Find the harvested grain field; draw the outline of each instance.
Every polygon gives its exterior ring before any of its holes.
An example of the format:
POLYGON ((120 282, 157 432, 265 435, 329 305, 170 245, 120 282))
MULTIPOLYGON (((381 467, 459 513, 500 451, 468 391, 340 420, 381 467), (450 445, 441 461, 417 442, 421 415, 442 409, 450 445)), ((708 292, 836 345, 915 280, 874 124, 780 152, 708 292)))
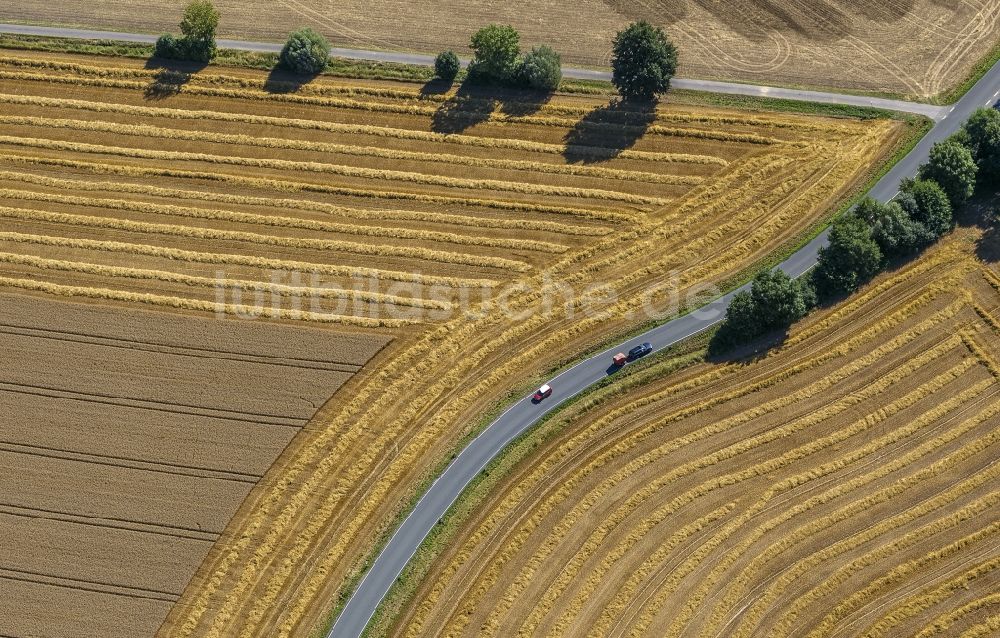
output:
MULTIPOLYGON (((980 58, 996 47, 1000 0, 973 0, 962 3, 943 3, 936 0, 909 0, 879 4, 864 0, 811 0, 791 3, 754 0, 721 3, 710 0, 584 0, 539 6, 522 2, 497 3, 485 0, 417 2, 345 0, 337 3, 291 0, 271 3, 216 0, 222 14, 220 34, 241 39, 283 41, 291 30, 307 24, 330 38, 337 46, 436 53, 447 48, 465 52, 471 32, 490 22, 514 24, 528 47, 546 43, 561 52, 565 63, 607 67, 615 31, 640 18, 665 28, 680 50, 682 76, 761 83, 835 87, 925 97, 935 95, 961 82, 980 58)), ((155 33, 176 29, 185 0, 136 4, 136 10, 124 10, 120 0, 69 0, 57 3, 21 3, 5 8, 3 20, 29 23, 155 33)))
POLYGON ((797 325, 782 346, 756 362, 696 365, 672 375, 682 360, 661 360, 575 405, 525 439, 481 489, 482 502, 459 506, 468 514, 394 623, 383 622, 380 633, 396 636, 582 636, 885 636, 986 635, 1000 611, 1000 488, 1000 268, 973 257, 981 232, 963 228, 918 260, 875 281, 852 298, 797 325))
MULTIPOLYGON (((254 325, 320 331, 334 340, 375 339, 380 356, 352 379, 287 381, 273 398, 249 383, 238 405, 261 410, 308 382, 311 394, 296 405, 307 419, 344 382, 350 385, 324 404, 247 494, 234 515, 219 511, 214 527, 225 526, 159 629, 163 636, 298 635, 318 625, 391 518, 482 414, 529 379, 595 342, 672 311, 670 299, 691 297, 701 282, 725 282, 806 233, 915 131, 915 123, 878 119, 862 121, 674 105, 643 113, 608 104, 605 96, 558 95, 542 104, 522 97, 421 91, 420 85, 325 78, 299 87, 257 71, 212 67, 201 70, 149 68, 133 60, 5 51, 0 54, 0 286, 16 295, 47 299, 55 294, 123 314, 149 308, 192 317, 260 317, 254 325), (612 294, 587 313, 585 296, 595 283, 612 294)), ((186 377, 139 398, 165 403, 191 392, 214 401, 212 388, 186 377)), ((101 377, 79 380, 71 390, 99 394, 101 377)), ((100 365, 133 392, 122 370, 105 356, 100 365)), ((166 605, 142 612, 149 628, 166 605)), ((58 357, 39 346, 40 362, 58 357)))
POLYGON ((240 504, 320 404, 389 341, 387 337, 156 313, 5 293, 0 293, 0 345, 7 354, 0 382, 0 412, 6 415, 0 449, 0 534, 4 548, 0 572, 0 635, 118 636, 153 635, 240 504))

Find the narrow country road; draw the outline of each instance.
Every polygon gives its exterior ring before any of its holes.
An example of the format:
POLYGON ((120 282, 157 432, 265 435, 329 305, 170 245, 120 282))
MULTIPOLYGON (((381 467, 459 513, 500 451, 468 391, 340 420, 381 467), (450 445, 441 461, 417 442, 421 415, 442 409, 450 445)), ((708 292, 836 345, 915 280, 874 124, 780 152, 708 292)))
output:
MULTIPOLYGON (((553 396, 539 404, 532 403, 530 397, 525 397, 514 404, 462 450, 441 475, 427 490, 378 556, 347 603, 327 638, 358 638, 393 584, 429 532, 480 470, 514 439, 559 405, 607 376, 612 353, 627 350, 643 342, 649 342, 659 351, 708 328, 722 320, 730 299, 746 285, 727 294, 692 313, 670 321, 587 359, 564 371, 551 380, 553 396)), ((901 180, 915 175, 919 166, 927 160, 932 145, 954 133, 977 108, 993 104, 1000 95, 1000 61, 952 107, 947 107, 929 133, 871 189, 869 194, 878 201, 887 202, 897 194, 901 180)), ((829 231, 825 231, 777 267, 794 277, 803 274, 815 265, 819 249, 827 244, 829 231)))
MULTIPOLYGON (((657 352, 704 330, 721 321, 730 300, 744 285, 692 313, 670 321, 587 359, 564 371, 550 381, 555 393, 547 400, 535 405, 527 396, 515 403, 465 447, 425 492, 369 569, 337 619, 327 638, 358 638, 394 582, 428 534, 479 471, 514 439, 559 405, 607 376, 611 353, 626 350, 648 340, 657 352)), ((892 100, 730 83, 677 79, 672 84, 678 88, 884 108, 925 115, 934 119, 936 124, 925 137, 873 187, 869 194, 884 203, 896 195, 901 180, 916 174, 918 166, 926 160, 932 144, 956 132, 975 109, 995 103, 1000 94, 1000 63, 996 63, 953 107, 942 107, 892 100)), ((156 37, 151 35, 0 24, 0 32, 79 38, 153 42, 156 37)), ((794 276, 802 275, 815 264, 819 249, 827 244, 826 230, 777 267, 794 276)), ((332 56, 414 64, 430 64, 431 56, 387 52, 335 49, 332 56)), ((278 51, 280 44, 218 40, 220 47, 261 51, 278 51)), ((565 77, 589 79, 610 79, 607 72, 564 68, 565 77)))
MULTIPOLYGON (((936 120, 944 116, 948 108, 921 103, 862 96, 714 81, 677 78, 671 81, 674 88, 721 93, 880 108, 923 115, 936 120)), ((156 41, 158 35, 12 24, 0 24, 0 33, 84 39, 105 39, 152 44, 156 41)), ((340 48, 332 48, 331 57, 428 66, 433 65, 434 56, 421 54, 340 48)), ((221 48, 265 52, 279 52, 283 45, 274 43, 219 39, 216 44, 221 48)), ((574 79, 611 81, 611 72, 607 71, 563 67, 563 77, 574 79)), ((468 62, 463 59, 463 66, 468 62)))

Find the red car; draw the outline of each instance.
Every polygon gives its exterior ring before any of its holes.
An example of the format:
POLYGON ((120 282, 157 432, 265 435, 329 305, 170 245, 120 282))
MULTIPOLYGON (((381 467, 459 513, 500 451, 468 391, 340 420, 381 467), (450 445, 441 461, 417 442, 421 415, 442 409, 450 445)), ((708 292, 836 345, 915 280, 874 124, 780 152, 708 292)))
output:
POLYGON ((532 401, 539 402, 545 398, 549 397, 552 393, 552 388, 549 384, 544 384, 533 394, 532 401))

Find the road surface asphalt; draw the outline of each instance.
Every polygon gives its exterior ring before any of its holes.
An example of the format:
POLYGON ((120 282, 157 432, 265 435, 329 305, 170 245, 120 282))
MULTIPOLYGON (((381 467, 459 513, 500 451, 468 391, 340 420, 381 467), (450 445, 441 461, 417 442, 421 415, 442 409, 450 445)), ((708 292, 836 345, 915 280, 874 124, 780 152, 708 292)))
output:
MULTIPOLYGON (((554 392, 550 398, 536 404, 527 396, 517 401, 464 448, 425 492, 376 559, 343 609, 327 638, 358 638, 390 588, 425 538, 475 476, 513 440, 562 403, 608 376, 612 353, 626 351, 643 342, 651 342, 655 353, 709 328, 722 320, 729 302, 736 293, 749 288, 747 284, 688 314, 669 321, 578 363, 550 380, 554 392)), ((930 132, 872 188, 869 195, 886 203, 897 194, 901 180, 915 175, 920 164, 925 163, 932 145, 957 131, 976 108, 995 104, 1000 94, 1000 65, 999 61, 953 106, 938 107, 929 105, 859 96, 718 82, 676 79, 672 84, 678 88, 884 108, 925 115, 937 121, 930 132)), ((77 38, 153 42, 155 35, 0 24, 0 32, 77 38)), ((777 267, 795 278, 815 266, 819 250, 828 243, 828 229, 804 246, 777 267)), ((333 49, 331 56, 412 64, 430 64, 434 58, 425 55, 344 49, 333 49)), ((219 47, 271 52, 280 50, 280 44, 218 40, 219 47)), ((608 72, 566 68, 563 75, 574 78, 608 80, 608 72)))
MULTIPOLYGON (((378 556, 336 620, 327 638, 358 638, 394 582, 424 539, 474 477, 514 439, 563 402, 608 376, 611 356, 645 342, 652 343, 655 353, 702 331, 722 320, 729 302, 737 292, 749 288, 748 284, 719 298, 696 311, 672 320, 589 358, 560 373, 548 382, 553 388, 553 396, 535 405, 529 395, 515 403, 462 450, 441 475, 427 490, 378 556)), ((873 187, 869 194, 878 201, 887 202, 897 195, 901 180, 915 175, 920 164, 926 161, 932 145, 957 131, 975 109, 995 103, 1000 95, 1000 63, 998 63, 952 107, 945 107, 941 118, 927 135, 873 187)), ((804 274, 815 265, 819 250, 828 243, 828 229, 811 241, 777 267, 794 277, 804 274)))
MULTIPOLYGON (((911 102, 856 95, 845 95, 833 93, 725 82, 676 78, 671 82, 674 88, 731 94, 880 108, 924 115, 933 119, 940 119, 947 111, 947 107, 911 102)), ((108 31, 12 24, 0 24, 0 33, 87 39, 104 39, 153 44, 158 36, 149 34, 124 33, 108 31)), ((339 48, 331 48, 331 57, 428 66, 434 65, 434 56, 423 54, 339 48)), ((217 39, 217 47, 262 52, 279 52, 283 45, 275 43, 217 39)), ((574 79, 611 81, 610 71, 563 67, 563 77, 574 79)), ((462 60, 463 67, 467 64, 467 60, 462 60)))

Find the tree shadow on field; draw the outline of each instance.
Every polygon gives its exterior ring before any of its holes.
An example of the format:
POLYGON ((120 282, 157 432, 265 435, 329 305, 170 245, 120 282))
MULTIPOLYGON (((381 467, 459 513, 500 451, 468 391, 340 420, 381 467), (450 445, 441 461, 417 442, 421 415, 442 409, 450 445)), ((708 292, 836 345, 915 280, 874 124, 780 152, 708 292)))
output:
POLYGON ((981 236, 977 239, 974 250, 977 257, 987 263, 994 264, 1000 262, 1000 189, 1000 183, 992 182, 983 182, 972 199, 956 212, 955 222, 960 226, 979 228, 982 232, 981 236))
POLYGON ((153 57, 148 59, 145 65, 145 69, 156 70, 153 80, 144 90, 144 97, 148 100, 161 100, 177 95, 188 82, 200 71, 206 67, 209 63, 201 62, 175 60, 153 57))
POLYGON ((977 242, 975 250, 977 257, 988 263, 993 264, 1000 263, 1000 225, 996 223, 985 230, 982 236, 977 242))
MULTIPOLYGON (((485 84, 474 84, 466 81, 459 86, 455 94, 445 100, 433 115, 432 122, 432 131, 440 133, 460 133, 489 120, 492 114, 497 111, 512 117, 524 117, 538 112, 551 99, 551 94, 539 91, 521 90, 485 84)), ((421 95, 430 95, 438 92, 439 86, 428 82, 421 91, 421 95)), ((439 93, 447 92, 447 88, 439 93)))
POLYGON ((773 332, 758 338, 747 344, 735 346, 730 346, 721 342, 718 331, 710 342, 705 361, 718 364, 727 363, 744 363, 749 364, 764 358, 772 351, 780 347, 785 341, 789 334, 789 329, 773 332))
POLYGON ((488 120, 495 109, 498 101, 495 95, 480 87, 473 87, 466 81, 459 86, 455 94, 445 100, 438 108, 432 117, 431 127, 434 132, 447 134, 454 133, 460 133, 488 120))
POLYGON ((987 263, 994 264, 1000 262, 1000 193, 997 189, 998 184, 992 183, 985 186, 984 190, 989 190, 990 194, 978 195, 968 203, 958 219, 959 224, 976 226, 983 231, 975 246, 975 253, 977 257, 987 263))
MULTIPOLYGON (((772 330, 762 335, 749 338, 744 334, 736 333, 727 333, 728 320, 718 324, 710 338, 706 353, 706 361, 713 363, 752 363, 767 356, 784 345, 792 330, 799 322, 794 322, 786 327, 772 330)), ((806 316, 832 308, 850 298, 853 292, 835 293, 818 300, 816 305, 807 309, 806 316)), ((905 265, 906 261, 891 264, 886 268, 886 272, 905 265)), ((725 318, 728 319, 728 309, 725 318)))
POLYGON ((442 95, 448 92, 452 88, 452 83, 435 77, 429 80, 423 85, 421 87, 419 92, 422 97, 428 97, 436 95, 442 95))
POLYGON ((563 153, 566 160, 572 163, 590 163, 604 161, 615 158, 623 151, 633 146, 646 132, 656 117, 655 102, 614 100, 607 105, 595 108, 578 121, 564 138, 565 148, 563 153))
POLYGON ((283 94, 294 93, 298 91, 304 86, 313 80, 321 74, 302 75, 290 72, 284 69, 278 64, 271 69, 264 83, 264 91, 273 94, 283 94))
POLYGON ((506 115, 514 117, 524 117, 536 114, 551 100, 552 93, 537 91, 508 89, 501 96, 500 111, 506 115))

